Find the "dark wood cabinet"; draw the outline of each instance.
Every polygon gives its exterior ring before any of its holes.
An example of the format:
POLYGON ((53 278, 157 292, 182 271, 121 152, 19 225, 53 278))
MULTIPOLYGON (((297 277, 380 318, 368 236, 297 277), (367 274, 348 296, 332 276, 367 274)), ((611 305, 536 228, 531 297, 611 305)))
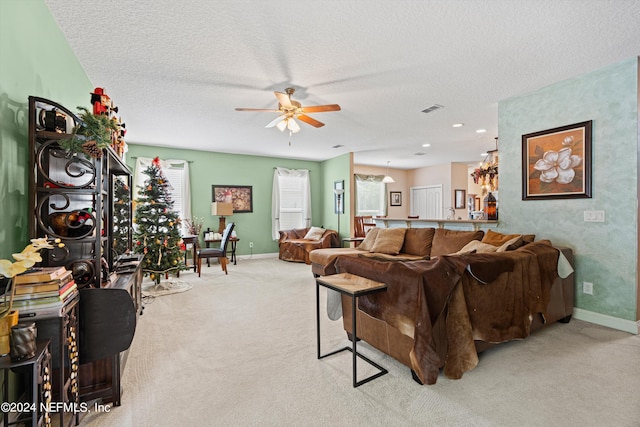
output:
MULTIPOLYGON (((109 147, 100 151, 99 155, 69 152, 61 147, 60 141, 71 138, 73 129, 82 121, 77 115, 65 107, 53 101, 37 97, 29 97, 29 156, 30 160, 29 189, 29 232, 31 239, 46 236, 60 239, 65 245, 42 253, 44 266, 64 266, 72 272, 79 290, 76 327, 79 362, 80 366, 75 375, 75 392, 81 401, 99 400, 120 405, 120 379, 125 365, 127 352, 132 340, 138 315, 142 312, 140 256, 130 254, 132 239, 132 210, 131 203, 132 173, 116 152, 109 147)), ((52 334, 51 340, 54 370, 56 365, 56 349, 64 345, 64 337, 52 334)))

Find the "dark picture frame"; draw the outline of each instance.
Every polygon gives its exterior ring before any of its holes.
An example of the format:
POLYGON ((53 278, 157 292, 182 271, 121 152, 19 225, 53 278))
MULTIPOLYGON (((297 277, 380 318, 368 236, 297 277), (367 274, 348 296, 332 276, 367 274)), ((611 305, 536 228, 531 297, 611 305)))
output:
POLYGON ((522 200, 534 200, 584 198, 592 198, 592 120, 522 135, 522 200))
POLYGON ((343 190, 342 194, 339 195, 336 191, 334 191, 334 213, 339 214, 337 213, 343 214, 345 213, 344 206, 344 200, 345 196, 344 191, 344 180, 334 181, 334 190, 339 190, 343 190))
POLYGON ((212 202, 233 203, 234 214, 237 213, 249 213, 253 212, 253 207, 252 186, 230 185, 212 185, 212 202))
POLYGON ((454 203, 455 209, 464 209, 466 208, 465 204, 466 198, 466 190, 462 189, 455 189, 454 192, 454 203))
POLYGON ((402 206, 402 193, 398 191, 391 191, 390 194, 390 206, 402 206))

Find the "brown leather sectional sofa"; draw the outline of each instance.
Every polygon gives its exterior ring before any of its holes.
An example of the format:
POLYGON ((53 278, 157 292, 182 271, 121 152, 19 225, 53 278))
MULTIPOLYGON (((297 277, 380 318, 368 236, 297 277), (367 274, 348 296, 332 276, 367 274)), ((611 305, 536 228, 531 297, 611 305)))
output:
MULTIPOLYGON (((420 324, 425 312, 418 314, 419 304, 414 307, 405 297, 402 308, 389 298, 394 294, 389 290, 358 304, 358 337, 411 368, 414 379, 423 384, 435 384, 440 368, 449 378, 460 378, 464 372, 476 366, 478 353, 500 342, 525 338, 532 332, 557 321, 568 322, 573 312, 575 285, 572 273, 563 279, 557 275, 559 251, 547 241, 531 243, 535 237, 531 235, 521 236, 514 246, 513 241, 519 235, 503 235, 494 232, 470 231, 455 231, 443 229, 406 229, 405 239, 415 240, 402 243, 402 251, 396 255, 372 252, 370 242, 363 242, 364 248, 326 250, 314 250, 310 255, 314 276, 347 272, 387 283, 398 294, 398 286, 424 284, 420 294, 431 310, 441 310, 430 314, 427 335, 420 324), (449 285, 450 293, 443 293, 438 306, 433 298, 435 284, 442 290, 439 278, 445 275, 428 271, 439 258, 455 268, 459 267, 460 277, 449 285), (522 301, 515 308, 504 295, 516 288, 516 299, 520 294, 522 301), (502 252, 481 253, 492 238, 494 246, 503 248, 502 252), (419 259, 415 262, 401 263, 392 269, 384 260, 395 259, 405 262, 408 258, 419 259), (493 264, 502 268, 492 274, 485 266, 493 264), (488 279, 482 280, 482 274, 474 275, 474 271, 482 273, 489 271, 488 279), (475 246, 482 250, 460 251, 475 246), (505 313, 515 313, 513 322, 505 313), (395 319, 407 317, 401 323, 395 319), (400 279, 402 272, 410 272, 400 279), (406 263, 407 269, 399 268, 406 263), (424 242, 425 236, 430 244, 424 242), (420 277, 424 269, 424 278, 420 277)), ((344 328, 351 337, 351 303, 349 297, 342 297, 344 328)), ((562 248, 564 266, 573 265, 572 249, 562 248)))

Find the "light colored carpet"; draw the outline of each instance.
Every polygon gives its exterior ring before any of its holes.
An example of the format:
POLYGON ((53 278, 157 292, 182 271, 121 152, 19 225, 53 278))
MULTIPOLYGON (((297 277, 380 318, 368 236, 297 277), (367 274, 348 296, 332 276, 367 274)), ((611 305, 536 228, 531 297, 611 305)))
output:
MULTIPOLYGON (((181 273, 181 278, 194 286, 191 291, 155 298, 140 318, 124 374, 122 405, 107 412, 85 414, 81 425, 90 427, 121 426, 536 426, 640 426, 640 337, 580 321, 553 325, 525 340, 504 344, 481 354, 479 366, 459 380, 449 380, 441 374, 436 385, 422 387, 412 380, 409 368, 363 343, 357 348, 389 370, 388 374, 355 389, 351 385, 351 354, 346 352, 321 360, 316 360, 315 288, 310 266, 271 259, 239 259, 237 266, 230 265, 226 277, 217 264, 205 269, 200 279, 192 272, 181 273)), ((322 311, 323 352, 348 343, 340 322, 331 322, 322 311)), ((360 362, 359 373, 364 376, 371 372, 360 362)), ((321 287, 321 298, 327 296, 321 287)))

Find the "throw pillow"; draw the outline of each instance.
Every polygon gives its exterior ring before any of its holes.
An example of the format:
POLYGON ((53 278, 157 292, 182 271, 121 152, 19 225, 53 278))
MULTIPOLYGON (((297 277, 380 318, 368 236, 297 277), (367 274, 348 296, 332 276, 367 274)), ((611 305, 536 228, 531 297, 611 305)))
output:
POLYGON ((485 234, 481 241, 484 243, 490 244, 499 247, 508 241, 521 236, 520 234, 504 234, 493 231, 489 229, 485 234))
POLYGON ((404 242, 404 238, 407 228, 380 228, 373 246, 370 252, 379 253, 392 254, 396 255, 399 254, 404 242))
POLYGON ((357 247, 358 249, 366 251, 370 251, 374 244, 378 233, 380 229, 381 228, 372 228, 367 232, 365 237, 363 241, 357 247))
POLYGON ((471 231, 452 230, 441 228, 436 228, 434 236, 431 251, 431 257, 451 254, 456 252, 463 248, 468 243, 473 240, 481 240, 484 234, 483 230, 471 231))
POLYGON ((318 227, 311 227, 304 237, 303 238, 303 239, 314 240, 320 240, 326 230, 322 228, 318 227))
POLYGON ((465 245, 462 249, 450 255, 457 255, 471 253, 487 253, 494 252, 498 251, 498 247, 476 240, 473 240, 465 245))
POLYGON ((435 228, 410 228, 405 231, 404 243, 401 252, 406 254, 410 254, 428 258, 431 252, 432 243, 435 232, 435 228))
POLYGON ((514 250, 524 245, 525 244, 523 238, 523 237, 519 235, 509 240, 497 248, 497 252, 501 252, 510 251, 514 250))

